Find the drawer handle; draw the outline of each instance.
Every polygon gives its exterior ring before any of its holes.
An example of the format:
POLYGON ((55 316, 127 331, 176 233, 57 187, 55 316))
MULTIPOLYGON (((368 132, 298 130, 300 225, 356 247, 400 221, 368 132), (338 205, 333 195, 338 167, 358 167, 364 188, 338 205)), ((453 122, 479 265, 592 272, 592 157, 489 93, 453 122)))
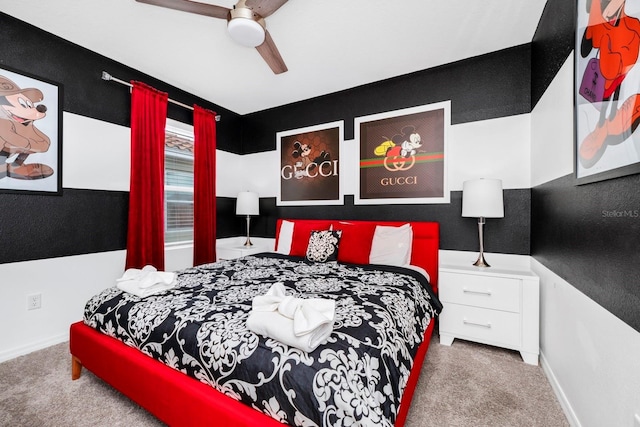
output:
POLYGON ((463 293, 474 294, 478 294, 482 295, 491 296, 493 292, 489 291, 481 291, 469 290, 465 288, 463 288, 463 293))
POLYGON ((466 325, 470 325, 477 326, 489 329, 492 327, 490 322, 484 323, 479 323, 471 321, 469 321, 465 319, 463 319, 463 323, 466 325))

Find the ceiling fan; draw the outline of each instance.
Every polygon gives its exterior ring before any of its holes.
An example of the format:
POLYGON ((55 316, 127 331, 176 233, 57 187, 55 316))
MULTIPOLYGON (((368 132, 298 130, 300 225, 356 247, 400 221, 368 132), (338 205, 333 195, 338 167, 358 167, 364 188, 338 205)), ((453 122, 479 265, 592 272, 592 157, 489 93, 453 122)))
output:
POLYGON ((186 0, 135 0, 143 3, 227 20, 227 29, 232 39, 238 43, 250 47, 255 47, 259 53, 276 75, 288 70, 274 42, 266 28, 265 19, 285 4, 289 0, 239 0, 231 9, 216 5, 186 0))

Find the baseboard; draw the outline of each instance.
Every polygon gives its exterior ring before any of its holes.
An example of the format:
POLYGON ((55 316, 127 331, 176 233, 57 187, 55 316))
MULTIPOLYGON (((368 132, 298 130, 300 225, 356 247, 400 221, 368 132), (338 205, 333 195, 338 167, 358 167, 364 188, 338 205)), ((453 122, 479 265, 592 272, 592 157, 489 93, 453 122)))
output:
POLYGON ((60 335, 54 336, 41 341, 35 342, 28 345, 7 350, 0 353, 0 363, 13 359, 17 357, 31 353, 69 340, 69 333, 65 333, 60 335))
POLYGON ((573 427, 582 427, 575 413, 556 377, 548 362, 545 357, 544 353, 541 349, 540 354, 540 364, 554 392, 569 423, 573 427))

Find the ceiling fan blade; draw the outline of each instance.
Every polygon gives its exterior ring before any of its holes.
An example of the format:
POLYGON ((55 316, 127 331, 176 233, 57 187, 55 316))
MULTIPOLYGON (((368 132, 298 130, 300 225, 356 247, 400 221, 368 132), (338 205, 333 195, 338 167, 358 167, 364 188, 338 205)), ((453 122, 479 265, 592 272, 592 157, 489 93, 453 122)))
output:
POLYGON ((272 14, 285 4, 289 0, 246 0, 246 6, 253 10, 254 12, 258 14, 264 18, 272 14))
POLYGON ((226 19, 230 11, 230 9, 220 6, 192 1, 186 0, 136 0, 138 2, 177 10, 187 12, 218 18, 226 19))
POLYGON ((287 67, 282 58, 269 32, 265 29, 265 41, 260 45, 256 47, 256 48, 262 57, 266 62, 275 74, 280 74, 284 72, 288 71, 287 67))

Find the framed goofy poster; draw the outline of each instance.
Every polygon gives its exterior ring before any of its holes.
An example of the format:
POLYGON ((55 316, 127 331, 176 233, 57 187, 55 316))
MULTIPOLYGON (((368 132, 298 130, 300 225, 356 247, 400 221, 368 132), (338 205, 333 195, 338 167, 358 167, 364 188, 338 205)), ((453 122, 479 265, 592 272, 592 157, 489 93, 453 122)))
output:
POLYGON ((359 143, 359 185, 354 198, 354 204, 400 204, 449 203, 450 198, 447 183, 447 142, 450 125, 450 101, 426 105, 372 115, 355 119, 355 138, 359 143))
POLYGON ((24 73, 2 67, 0 71, 0 192, 36 193, 54 195, 61 194, 62 150, 61 146, 62 124, 62 90, 60 85, 24 73))
POLYGON ((343 205, 343 191, 341 183, 340 164, 340 149, 343 139, 343 121, 329 123, 277 133, 276 140, 278 157, 280 161, 280 184, 278 188, 277 201, 277 206, 298 205, 343 205))
POLYGON ((577 9, 575 61, 575 119, 576 123, 575 162, 576 184, 582 184, 609 179, 640 172, 640 131, 636 130, 640 120, 640 65, 638 59, 640 48, 640 4, 623 0, 577 0, 577 9))

